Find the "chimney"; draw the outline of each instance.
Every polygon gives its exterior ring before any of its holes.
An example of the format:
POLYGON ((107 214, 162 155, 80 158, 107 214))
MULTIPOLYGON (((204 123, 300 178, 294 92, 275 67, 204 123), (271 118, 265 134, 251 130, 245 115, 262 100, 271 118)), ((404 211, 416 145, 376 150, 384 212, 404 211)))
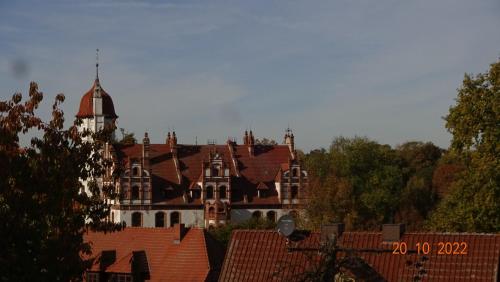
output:
POLYGON ((175 244, 180 244, 180 243, 184 236, 187 231, 184 224, 180 224, 178 223, 173 226, 174 231, 174 235, 173 242, 175 244))
POLYGON ((342 223, 334 223, 332 224, 326 224, 321 226, 321 241, 324 242, 328 242, 334 239, 334 238, 338 238, 341 236, 345 229, 345 225, 342 223))
POLYGON ((404 234, 405 230, 405 224, 383 224, 382 229, 382 241, 387 242, 393 242, 400 241, 402 235, 404 234))
POLYGON ((254 156, 254 145, 255 141, 252 130, 250 130, 249 135, 247 139, 248 140, 247 144, 249 153, 250 156, 254 156))

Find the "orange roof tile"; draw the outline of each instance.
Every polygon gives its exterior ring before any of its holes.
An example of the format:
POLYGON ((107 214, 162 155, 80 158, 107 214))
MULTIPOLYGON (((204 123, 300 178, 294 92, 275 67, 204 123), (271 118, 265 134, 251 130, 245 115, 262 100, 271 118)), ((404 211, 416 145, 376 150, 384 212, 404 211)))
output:
MULTIPOLYGON (((395 255, 391 252, 377 253, 357 253, 359 257, 381 276, 388 281, 414 281, 415 277, 420 275, 421 281, 496 281, 500 272, 500 234, 441 233, 405 233, 400 240, 415 249, 415 243, 428 242, 433 248, 428 255, 418 254, 395 255), (467 242, 467 255, 438 255, 438 242, 467 242)), ((256 231, 238 230, 233 232, 219 281, 289 281, 300 280, 302 271, 313 268, 315 260, 306 256, 306 252, 288 252, 286 246, 286 239, 274 231, 256 231)), ((338 246, 346 248, 385 249, 392 250, 392 245, 382 242, 381 233, 355 232, 345 232, 339 237, 338 246)), ((319 247, 320 233, 312 233, 303 240, 298 243, 297 248, 319 247)))
MULTIPOLYGON (((91 257, 95 257, 97 262, 102 251, 114 250, 116 254, 115 261, 106 268, 105 272, 120 273, 131 273, 131 262, 136 252, 145 251, 145 259, 143 268, 149 269, 150 281, 204 281, 211 275, 217 275, 221 265, 223 253, 217 250, 221 248, 216 245, 209 249, 205 242, 209 236, 203 229, 191 228, 186 232, 179 244, 174 243, 174 228, 141 228, 127 227, 123 231, 108 233, 102 233, 90 232, 85 234, 84 239, 91 243, 93 253, 91 257)), ((99 271, 99 267, 95 261, 91 271, 99 271)))

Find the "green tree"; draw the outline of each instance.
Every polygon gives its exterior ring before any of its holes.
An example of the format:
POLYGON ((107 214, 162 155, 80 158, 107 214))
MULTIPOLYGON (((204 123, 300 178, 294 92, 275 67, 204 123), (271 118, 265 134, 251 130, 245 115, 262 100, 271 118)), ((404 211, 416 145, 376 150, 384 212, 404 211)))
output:
POLYGON ((80 133, 75 123, 68 129, 63 129, 64 115, 59 106, 65 100, 62 94, 57 95, 52 108, 52 119, 46 123, 35 114, 43 96, 36 83, 30 83, 29 98, 22 104, 22 94, 14 94, 11 100, 0 102, 0 217, 3 221, 0 225, 0 281, 68 281, 81 280, 83 272, 90 262, 81 257, 90 253, 90 246, 82 239, 86 229, 101 231, 116 230, 120 227, 103 220, 109 215, 109 207, 102 199, 103 194, 113 195, 112 187, 106 186, 100 188, 97 184, 96 179, 110 163, 91 152, 98 152, 105 140, 109 140, 110 128, 96 134, 91 134, 87 131, 80 133), (21 147, 19 137, 30 130, 38 132, 39 137, 32 138, 29 146, 21 147), (82 192, 81 180, 89 180, 90 195, 82 192), (82 137, 90 136, 97 142, 83 142, 82 137))
POLYGON ((231 223, 213 228, 209 228, 209 232, 212 236, 215 239, 225 247, 228 245, 232 231, 238 229, 273 229, 276 227, 276 223, 262 218, 256 218, 252 217, 252 218, 236 224, 231 223))
POLYGON ((465 75, 462 86, 458 90, 458 95, 456 104, 450 108, 448 116, 445 117, 447 129, 452 135, 451 151, 457 155, 466 167, 454 183, 449 195, 444 199, 433 215, 429 225, 433 229, 449 231, 492 232, 500 232, 500 94, 500 60, 491 65, 487 73, 475 75, 465 75))
POLYGON ((330 221, 341 221, 346 223, 348 228, 359 229, 369 229, 378 228, 379 224, 393 221, 399 206, 399 200, 403 184, 401 168, 401 161, 394 150, 388 145, 382 145, 366 138, 359 137, 349 138, 340 137, 333 140, 328 153, 320 150, 310 153, 305 162, 310 174, 309 198, 306 210, 311 223, 317 228, 320 224, 330 221))

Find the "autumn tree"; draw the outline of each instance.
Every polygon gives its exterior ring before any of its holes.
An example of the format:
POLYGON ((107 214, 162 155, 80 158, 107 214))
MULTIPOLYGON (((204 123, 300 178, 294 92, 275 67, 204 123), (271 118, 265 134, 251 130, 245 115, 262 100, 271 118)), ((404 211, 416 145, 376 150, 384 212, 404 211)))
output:
POLYGON ((87 131, 79 132, 77 128, 78 121, 67 129, 63 129, 64 115, 59 106, 64 100, 64 95, 60 94, 56 96, 52 109, 52 118, 45 123, 35 112, 43 98, 43 94, 38 91, 37 83, 30 83, 29 98, 23 102, 22 95, 18 93, 14 95, 11 100, 0 102, 0 217, 2 221, 0 225, 0 281, 70 281, 81 280, 82 274, 89 262, 83 259, 83 254, 90 254, 90 247, 83 239, 84 232, 88 229, 99 231, 115 230, 120 227, 105 220, 109 213, 109 207, 103 200, 103 195, 113 195, 112 187, 107 186, 99 187, 97 180, 109 163, 101 158, 99 152, 103 144, 110 136, 110 128, 94 134, 87 131), (36 135, 26 147, 21 145, 20 136, 29 131, 36 135), (88 180, 89 194, 83 192, 82 181, 88 180), (82 138, 90 135, 95 142, 84 142, 82 138))
POLYGON ((433 229, 449 231, 488 232, 500 232, 500 114, 500 60, 490 65, 488 73, 474 75, 465 75, 462 85, 458 90, 458 94, 455 105, 450 108, 449 113, 445 118, 446 122, 446 127, 453 137, 450 149, 461 159, 465 168, 453 185, 449 195, 444 199, 433 216, 430 225, 433 229))
POLYGON ((328 152, 321 150, 311 152, 307 157, 305 163, 310 174, 309 197, 306 210, 311 223, 317 228, 320 224, 335 221, 345 222, 348 228, 359 229, 369 229, 378 228, 379 224, 393 221, 399 206, 399 200, 403 185, 403 180, 400 165, 401 160, 390 146, 378 144, 377 142, 361 137, 349 138, 339 137, 334 140, 328 152))

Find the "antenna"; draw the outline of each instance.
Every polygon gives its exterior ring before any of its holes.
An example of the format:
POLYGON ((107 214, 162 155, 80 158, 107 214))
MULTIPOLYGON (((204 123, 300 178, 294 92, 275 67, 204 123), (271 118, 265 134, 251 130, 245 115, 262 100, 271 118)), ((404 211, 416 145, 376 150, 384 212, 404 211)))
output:
POLYGON ((287 237, 291 236, 294 232, 296 227, 294 218, 290 215, 284 215, 279 218, 277 225, 277 231, 283 236, 287 237))

